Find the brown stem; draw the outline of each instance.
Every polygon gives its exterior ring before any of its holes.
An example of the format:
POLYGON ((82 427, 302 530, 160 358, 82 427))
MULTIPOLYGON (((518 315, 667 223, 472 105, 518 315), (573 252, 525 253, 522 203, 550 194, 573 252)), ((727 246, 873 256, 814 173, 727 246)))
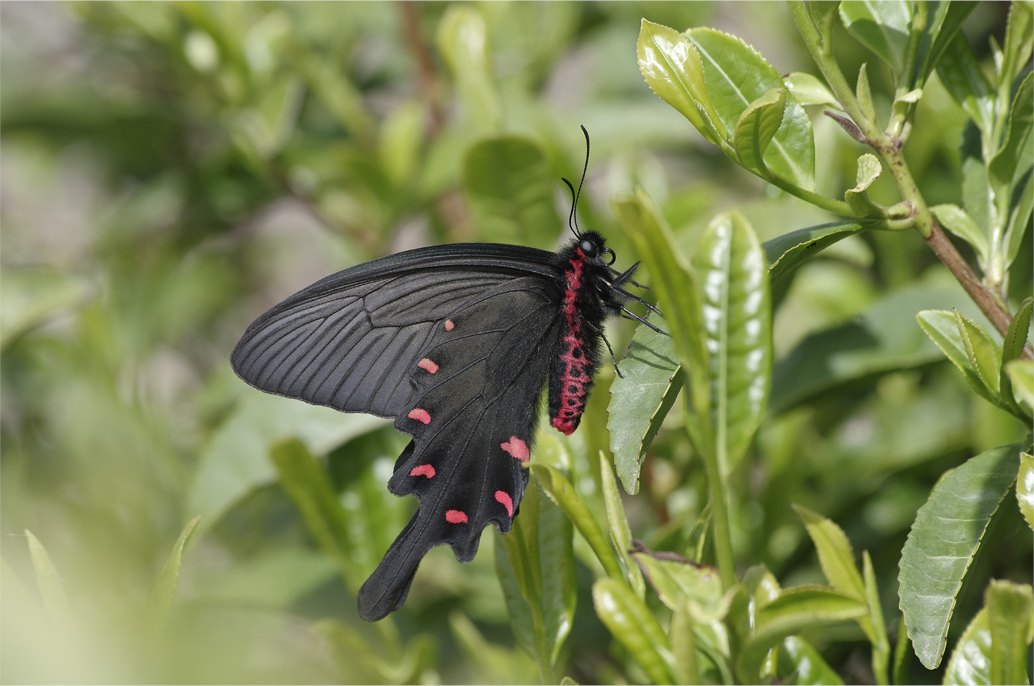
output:
POLYGON ((429 137, 433 137, 441 128, 444 122, 444 115, 439 101, 437 87, 438 79, 431 53, 423 39, 420 29, 418 7, 417 2, 403 0, 398 2, 407 44, 417 68, 418 76, 418 86, 421 96, 428 108, 431 120, 428 132, 429 137))
MULTIPOLYGON (((930 248, 942 263, 946 265, 966 291, 1004 338, 1013 319, 998 303, 992 290, 983 285, 935 221, 931 227, 930 235, 926 240, 930 248)), ((1024 347, 1023 357, 1034 360, 1034 352, 1029 344, 1024 347)))

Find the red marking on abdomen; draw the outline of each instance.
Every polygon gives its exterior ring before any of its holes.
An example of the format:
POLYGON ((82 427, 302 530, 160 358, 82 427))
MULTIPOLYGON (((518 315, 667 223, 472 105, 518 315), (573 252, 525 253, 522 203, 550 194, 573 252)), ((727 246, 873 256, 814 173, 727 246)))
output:
POLYGON ((444 324, 444 329, 445 327, 446 331, 452 331, 455 326, 454 322, 451 321, 453 320, 446 320, 444 324))
POLYGON ((426 410, 419 408, 415 408, 409 412, 407 416, 411 419, 417 420, 426 425, 430 423, 430 415, 426 410))
POLYGON ((513 435, 509 442, 505 442, 501 444, 501 448, 513 457, 523 462, 530 460, 530 452, 526 442, 513 435))
POLYGON ((591 382, 591 376, 584 371, 588 363, 585 357, 585 344, 580 331, 581 320, 577 308, 576 300, 581 283, 584 256, 579 249, 576 253, 578 258, 570 260, 571 268, 565 271, 567 283, 563 301, 563 311, 565 316, 563 341, 564 347, 559 359, 563 362, 562 385, 558 407, 550 408, 551 414, 555 411, 556 415, 552 416, 551 425, 566 436, 572 434, 577 427, 584 409, 587 392, 586 385, 591 382))
POLYGON ((505 507, 510 517, 513 517, 513 506, 511 497, 505 492, 501 490, 495 491, 495 499, 505 507))
POLYGON ((446 513, 446 521, 453 524, 468 523, 468 518, 464 512, 457 510, 448 510, 446 513))
POLYGON ((432 374, 436 373, 439 368, 437 364, 428 358, 424 358, 419 361, 417 366, 427 371, 432 374))
POLYGON ((413 468, 410 473, 411 477, 420 476, 425 476, 428 478, 435 477, 436 471, 432 465, 428 464, 424 464, 413 468))

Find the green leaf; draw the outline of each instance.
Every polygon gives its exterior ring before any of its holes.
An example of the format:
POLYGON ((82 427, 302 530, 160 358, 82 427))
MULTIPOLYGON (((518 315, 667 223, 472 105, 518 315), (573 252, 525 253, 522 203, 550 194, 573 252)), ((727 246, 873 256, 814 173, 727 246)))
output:
POLYGON ((930 3, 926 30, 924 31, 919 44, 916 57, 914 77, 910 86, 923 88, 928 77, 936 67, 942 55, 966 19, 978 5, 973 2, 942 1, 930 3))
POLYGON ((1034 74, 1028 73, 1018 89, 1010 111, 1004 137, 1001 146, 988 164, 988 178, 995 195, 999 216, 1006 216, 1009 210, 1010 192, 1016 170, 1028 146, 1034 121, 1034 74))
POLYGON ((867 190, 883 171, 878 158, 874 155, 867 153, 860 156, 857 161, 856 180, 856 187, 845 192, 845 199, 857 216, 877 216, 881 215, 881 209, 869 198, 867 190))
POLYGON ((902 552, 899 577, 900 605, 916 655, 927 669, 936 669, 944 652, 948 627, 963 579, 979 547, 991 518, 1010 488, 1017 474, 1019 463, 1019 446, 1011 445, 993 449, 975 456, 959 467, 944 474, 918 512, 902 552))
POLYGON ((693 621, 686 603, 682 603, 675 608, 672 615, 668 636, 675 663, 675 672, 678 684, 692 684, 701 683, 698 656, 694 631, 693 621))
MULTIPOLYGON (((1002 52, 1002 62, 999 75, 999 89, 1009 89, 1020 70, 1024 68, 1031 56, 1034 45, 1034 32, 1031 27, 1034 22, 1034 9, 1029 2, 1021 1, 1011 2, 1002 52)), ((1021 96, 1017 95, 1017 102, 1021 96)))
MULTIPOLYGON (((795 504, 792 506, 804 523, 818 554, 820 565, 827 580, 833 587, 859 598, 865 598, 866 590, 862 577, 854 560, 852 547, 844 531, 832 521, 802 506, 795 504)), ((872 642, 872 627, 863 625, 872 642)))
POLYGON ((938 288, 916 284, 890 293, 875 301, 853 321, 808 336, 783 360, 774 366, 772 392, 769 403, 773 411, 782 412, 825 391, 851 381, 896 369, 909 368, 943 359, 942 354, 914 322, 915 312, 932 306, 947 309, 957 305, 976 315, 976 308, 960 302, 960 291, 954 288, 938 288))
POLYGON ((976 372, 992 397, 997 397, 999 389, 999 372, 1002 362, 1000 352, 985 330, 970 319, 962 315, 955 309, 954 315, 971 368, 976 372))
POLYGON ((994 402, 993 397, 970 362, 962 336, 956 322, 954 313, 941 310, 924 310, 917 313, 917 320, 921 327, 948 358, 962 373, 968 384, 982 397, 989 401, 994 402))
POLYGON ((1026 168, 1026 172, 1019 180, 1012 193, 1012 203, 1002 243, 1005 251, 1005 258, 1003 267, 1007 269, 1012 265, 1019 253, 1022 244, 1022 240, 1028 228, 1034 206, 1034 173, 1031 173, 1031 164, 1029 159, 1032 155, 1032 146, 1028 145, 1026 149, 1026 159, 1021 161, 1020 169, 1026 168))
MULTIPOLYGON (((753 103, 770 91, 784 86, 779 73, 755 50, 737 37, 709 28, 692 28, 685 35, 696 48, 701 60, 709 98, 725 130, 734 130, 744 112, 753 103)), ((804 109, 792 96, 788 95, 782 122, 766 150, 763 159, 769 173, 806 190, 814 191, 814 142, 811 124, 804 109)))
POLYGON ((426 111, 422 103, 414 98, 398 104, 385 119, 379 134, 378 157, 385 176, 398 187, 402 187, 412 178, 419 162, 420 148, 423 141, 426 111))
POLYGON ((600 463, 603 498, 611 540, 623 565, 626 579, 630 587, 640 599, 645 596, 645 585, 641 571, 630 554, 633 544, 632 533, 625 512, 612 467, 603 452, 600 450, 600 463))
POLYGON ((615 639, 622 643, 636 661, 644 670, 654 684, 675 684, 673 673, 674 657, 671 653, 666 636, 660 625, 642 601, 622 582, 614 578, 602 578, 594 583, 592 591, 596 613, 615 639))
POLYGON ((736 670, 740 680, 746 683, 760 683, 761 668, 770 649, 783 641, 787 637, 809 629, 818 629, 825 626, 855 619, 866 614, 867 608, 864 600, 828 587, 816 586, 800 586, 783 590, 775 600, 757 610, 754 633, 745 641, 736 661, 736 670))
POLYGON ((1024 401, 1029 407, 1034 407, 1034 361, 1027 359, 1018 359, 1007 363, 1004 367, 1012 385, 1013 391, 1016 397, 1024 401))
POLYGON ((1016 583, 1006 580, 991 580, 985 595, 985 600, 991 637, 991 684, 1028 684, 1026 666, 1028 655, 1027 647, 1034 638, 1034 594, 1030 585, 1016 583))
POLYGON ((969 115, 986 138, 990 137, 994 120, 994 90, 984 74, 977 58, 962 32, 958 31, 937 66, 939 77, 948 91, 969 115))
MULTIPOLYGON (((640 470, 653 439, 683 386, 684 381, 673 337, 656 332, 645 326, 638 326, 627 351, 620 363, 622 376, 615 379, 610 388, 611 399, 608 409, 608 430, 617 473, 626 491, 633 496, 638 492, 640 470)), ((655 317, 654 322, 659 329, 668 330, 669 326, 665 320, 655 317)))
POLYGON ((838 13, 839 4, 839 0, 833 1, 817 1, 808 3, 808 10, 811 16, 812 20, 824 42, 824 46, 831 47, 832 34, 834 23, 838 13))
POLYGON ((859 70, 856 87, 856 98, 863 117, 869 122, 874 125, 877 123, 875 110, 872 99, 871 90, 867 74, 867 64, 863 63, 859 70))
POLYGON ((465 122, 477 133, 494 132, 500 127, 502 109, 492 69, 486 25, 481 15, 473 6, 452 5, 446 11, 439 24, 436 39, 438 49, 455 82, 458 97, 463 109, 465 122))
POLYGON ((515 243, 546 249, 552 247, 563 227, 555 208, 553 188, 545 155, 534 141, 518 136, 500 136, 480 141, 471 147, 464 158, 463 186, 472 216, 486 242, 515 243))
POLYGON ((452 611, 448 618, 450 629, 467 662, 476 668, 476 675, 481 683, 532 683, 541 678, 531 661, 522 653, 488 642, 474 623, 462 612, 452 611))
POLYGON ((606 537, 589 509, 575 491, 573 487, 563 474, 550 465, 539 462, 531 461, 530 470, 551 500, 556 503, 591 547, 607 574, 613 578, 623 580, 624 576, 617 558, 606 537))
POLYGON ((49 268, 5 266, 0 273, 0 350, 5 350, 9 344, 24 333, 63 312, 84 305, 94 294, 94 289, 84 280, 49 268))
POLYGON ((525 650, 541 665, 553 665, 572 625, 576 599, 575 561, 572 546, 573 529, 569 520, 550 500, 541 498, 535 485, 527 490, 510 533, 499 537, 503 545, 496 546, 505 552, 505 558, 497 551, 496 561, 515 635, 525 650), (509 592, 507 578, 511 575, 520 594, 509 592))
MULTIPOLYGON (((866 549, 863 553, 863 572, 865 587, 865 596, 869 611, 869 621, 874 633, 874 639, 870 638, 872 645, 872 666, 877 682, 883 684, 887 683, 887 673, 890 656, 890 647, 875 574, 869 553, 866 549)), ((858 623, 863 624, 861 618, 858 623)))
POLYGON ((976 684, 991 684, 991 636, 987 608, 982 608, 973 619, 963 632, 954 649, 945 670, 943 684, 948 685, 970 686, 976 684))
MULTIPOLYGON (((708 367, 708 358, 704 338, 699 333, 704 329, 701 300, 693 274, 678 250, 675 240, 661 213, 646 193, 640 189, 635 196, 621 196, 612 201, 612 210, 637 249, 651 276, 651 286, 656 291, 661 310, 665 312, 668 329, 683 365, 683 373, 688 375, 690 393, 689 398, 696 417, 708 417, 710 412, 711 390, 708 367)), ((694 442, 701 452, 712 451, 712 439, 709 425, 690 419, 687 425, 694 442)))
POLYGON ((184 528, 174 545, 169 555, 160 569, 151 592, 148 604, 152 626, 158 628, 164 625, 168 618, 178 583, 183 553, 190 539, 200 520, 200 516, 195 516, 184 528))
POLYGON ((1002 356, 1002 361, 999 378, 1001 399, 1008 404, 1014 403, 1012 384, 1006 369, 1008 363, 1021 356, 1027 341, 1034 307, 1034 299, 1028 297, 1020 305, 1013 317, 1003 341, 1002 356))
POLYGON ((808 642, 797 636, 789 636, 779 645, 777 678, 784 684, 815 685, 842 685, 844 682, 834 669, 824 660, 819 652, 808 642))
POLYGON ((763 178, 768 178, 768 172, 763 159, 773 136, 781 125, 786 104, 787 89, 779 88, 769 91, 751 103, 743 112, 736 126, 734 141, 741 165, 763 178))
POLYGON ((710 418, 720 466, 727 475, 744 454, 762 418, 770 386, 772 352, 770 294, 765 256, 749 222, 736 211, 721 214, 713 220, 699 240, 694 257, 695 272, 701 286, 704 328, 707 336, 708 364, 713 412, 710 418))
POLYGON ((1034 456, 1027 453, 1021 453, 1019 470, 1016 483, 1016 495, 1019 507, 1029 527, 1034 531, 1034 456))
POLYGON ((973 219, 961 208, 953 204, 941 204, 929 208, 941 226, 968 243, 973 247, 977 255, 979 263, 982 269, 986 268, 989 255, 989 249, 986 236, 973 219))
POLYGON ((74 618, 69 600, 65 590, 63 581, 42 543, 28 530, 28 529, 24 531, 27 539, 31 561, 35 572, 37 581, 48 616, 55 625, 62 628, 68 627, 74 618))
POLYGON ((854 221, 844 221, 804 228, 767 241, 763 245, 769 265, 770 280, 774 286, 789 275, 800 265, 824 249, 847 237, 865 230, 870 224, 854 221))
MULTIPOLYGON (((786 86, 794 97, 802 106, 817 105, 829 105, 842 111, 842 106, 823 81, 810 74, 802 72, 792 72, 783 79, 786 86)), ((819 4, 833 4, 831 3, 815 3, 819 4)))
POLYGON ((867 551, 863 555, 865 574, 864 580, 855 563, 851 544, 842 529, 830 520, 799 505, 793 505, 795 509, 805 524, 809 535, 815 546, 824 575, 834 588, 865 600, 868 606, 868 615, 858 618, 858 623, 873 647, 874 672, 878 679, 885 675, 889 650, 881 607, 871 563, 867 551))
POLYGON ((848 31, 860 42, 871 50, 887 63, 896 75, 901 75, 904 68, 907 47, 912 20, 912 6, 908 3, 885 1, 846 0, 840 4, 840 17, 848 31))
POLYGON ((231 416, 213 435, 202 455, 188 498, 186 511, 199 513, 203 520, 198 528, 202 531, 217 523, 231 507, 255 489, 274 482, 277 477, 275 468, 268 458, 270 445, 282 438, 296 436, 306 443, 314 453, 321 455, 353 438, 388 424, 386 420, 362 414, 343 414, 331 408, 314 406, 292 399, 257 392, 237 382, 246 389, 240 402, 231 416))
POLYGON ((722 620, 728 610, 728 598, 724 596, 718 570, 710 566, 692 562, 673 553, 633 552, 633 556, 645 572, 652 586, 663 603, 673 611, 689 600, 692 604, 691 613, 697 621, 722 620))
POLYGON ((696 49, 685 36, 673 29, 643 19, 637 45, 637 55, 640 72, 653 92, 678 111, 710 142, 716 144, 726 143, 727 131, 714 110, 709 98, 700 57, 696 49))
POLYGON ((363 581, 352 564, 348 553, 352 547, 346 513, 335 493, 329 478, 303 443, 294 437, 275 444, 270 450, 270 457, 280 476, 281 484, 302 515, 309 532, 327 555, 338 562, 343 578, 350 589, 357 590, 363 581))

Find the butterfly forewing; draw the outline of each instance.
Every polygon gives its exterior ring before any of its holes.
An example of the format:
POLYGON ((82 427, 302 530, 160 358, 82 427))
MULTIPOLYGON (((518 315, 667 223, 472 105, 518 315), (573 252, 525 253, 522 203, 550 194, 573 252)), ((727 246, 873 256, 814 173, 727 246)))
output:
POLYGON ((367 263, 323 279, 274 307, 250 326, 230 357, 236 373, 251 385, 268 392, 352 412, 364 412, 387 417, 397 417, 412 395, 410 373, 422 349, 428 344, 434 325, 462 304, 493 286, 529 274, 552 275, 553 269, 547 261, 551 253, 525 248, 502 255, 496 246, 459 244, 412 251, 367 263))
POLYGON ((502 284, 468 302, 439 325, 417 363, 415 375, 416 389, 409 408, 396 420, 396 428, 414 436, 413 443, 400 459, 388 488, 398 495, 417 494, 421 506, 408 527, 400 534, 359 594, 360 615, 366 620, 378 619, 400 607, 421 557, 434 546, 448 543, 461 561, 470 561, 475 555, 482 529, 491 522, 507 533, 529 477, 519 463, 528 459, 536 418, 537 398, 544 383, 549 361, 562 327, 557 305, 560 294, 548 281, 524 278, 502 284))

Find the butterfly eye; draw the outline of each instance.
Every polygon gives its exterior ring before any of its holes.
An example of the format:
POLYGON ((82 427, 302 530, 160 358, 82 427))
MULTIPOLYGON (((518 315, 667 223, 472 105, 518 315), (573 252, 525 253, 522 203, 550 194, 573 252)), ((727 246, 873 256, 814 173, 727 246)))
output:
POLYGON ((580 250, 586 257, 593 258, 597 256, 597 247, 595 243, 589 240, 582 240, 579 245, 580 250))
POLYGON ((604 247, 601 254, 609 255, 610 259, 606 263, 608 266, 613 265, 616 260, 616 255, 612 249, 604 247))

